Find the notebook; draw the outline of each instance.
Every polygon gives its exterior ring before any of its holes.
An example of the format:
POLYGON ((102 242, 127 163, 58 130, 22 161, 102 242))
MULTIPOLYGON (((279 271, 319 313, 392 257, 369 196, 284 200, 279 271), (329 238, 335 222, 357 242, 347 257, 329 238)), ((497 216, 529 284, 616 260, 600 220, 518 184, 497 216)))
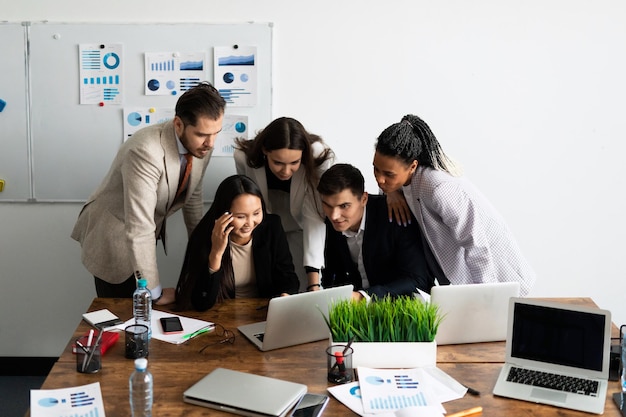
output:
POLYGON ((510 297, 519 297, 520 286, 519 282, 498 282, 492 283, 435 286, 431 288, 431 296, 430 301, 438 306, 443 318, 437 330, 436 339, 437 345, 458 344, 497 341, 502 341, 506 340, 508 310, 510 297))
POLYGON ((120 318, 107 309, 103 309, 95 311, 82 314, 84 320, 94 327, 100 330, 105 330, 120 324, 124 322, 120 318))
POLYGON ((238 330, 262 351, 266 351, 320 340, 329 338, 330 331, 323 317, 328 317, 328 307, 330 302, 351 298, 353 290, 353 285, 339 286, 318 291, 307 292, 283 297, 276 297, 271 299, 268 306, 266 321, 239 326, 238 330))
POLYGON ((506 344, 506 360, 492 393, 496 395, 598 414, 602 414, 604 410, 609 374, 611 315, 608 310, 540 300, 511 298, 509 308, 509 316, 506 344), (538 386, 532 386, 509 380, 515 378, 530 378, 527 374, 536 371, 559 375, 557 379, 568 386, 571 381, 564 381, 564 377, 578 378, 574 381, 580 385, 583 381, 590 381, 590 385, 572 389, 578 392, 568 392, 569 388, 560 389, 546 388, 546 381, 538 382, 538 386))
POLYGON ((183 397, 184 402, 245 416, 258 417, 276 416, 281 417, 286 415, 308 390, 306 385, 268 377, 222 368, 217 368, 184 392, 183 397))

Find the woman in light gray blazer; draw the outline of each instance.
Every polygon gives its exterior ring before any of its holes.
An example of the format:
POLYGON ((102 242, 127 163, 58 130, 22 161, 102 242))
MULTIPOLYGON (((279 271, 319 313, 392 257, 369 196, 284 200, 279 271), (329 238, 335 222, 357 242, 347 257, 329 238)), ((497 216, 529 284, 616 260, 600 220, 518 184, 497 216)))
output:
POLYGON ((261 131, 251 140, 237 139, 234 155, 236 170, 239 175, 246 175, 255 181, 260 188, 266 203, 268 213, 278 214, 286 233, 296 272, 300 281, 300 291, 308 291, 321 289, 319 272, 324 262, 325 226, 321 201, 316 190, 320 176, 334 163, 334 153, 327 147, 319 136, 307 132, 301 123, 293 118, 281 117, 273 121, 261 131))
POLYGON ((504 281, 520 281, 520 295, 527 295, 535 281, 535 273, 522 254, 505 222, 485 197, 467 180, 459 176, 455 166, 442 150, 439 143, 426 123, 416 115, 406 115, 401 121, 386 128, 377 139, 374 161, 374 173, 379 187, 388 196, 389 216, 403 221, 409 217, 403 209, 407 204, 421 227, 425 241, 426 258, 430 269, 440 283, 463 284, 504 281))

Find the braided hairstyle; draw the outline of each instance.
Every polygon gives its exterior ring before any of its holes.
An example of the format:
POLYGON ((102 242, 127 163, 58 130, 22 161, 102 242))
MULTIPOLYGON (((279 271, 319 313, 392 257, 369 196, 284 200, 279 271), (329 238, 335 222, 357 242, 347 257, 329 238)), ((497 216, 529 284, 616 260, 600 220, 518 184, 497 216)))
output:
POLYGON ((448 172, 453 175, 459 175, 459 169, 455 164, 443 151, 440 144, 427 124, 418 116, 409 114, 404 116, 401 121, 388 127, 379 135, 375 148, 376 152, 386 156, 395 157, 400 159, 409 166, 416 159, 419 165, 448 172))

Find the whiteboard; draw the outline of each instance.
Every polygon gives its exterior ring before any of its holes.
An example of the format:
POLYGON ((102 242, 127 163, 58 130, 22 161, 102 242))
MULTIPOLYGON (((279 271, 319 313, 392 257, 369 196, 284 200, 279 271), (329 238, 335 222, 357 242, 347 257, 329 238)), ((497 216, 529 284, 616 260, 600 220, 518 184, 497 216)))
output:
MULTIPOLYGON (((252 135, 271 121, 271 79, 272 27, 271 23, 218 24, 112 24, 43 23, 24 24, 30 46, 27 52, 29 72, 28 82, 30 86, 30 138, 18 131, 9 140, 12 153, 25 153, 32 166, 32 179, 29 185, 19 184, 20 191, 12 198, 26 198, 35 202, 60 202, 85 201, 100 183, 124 139, 123 107, 174 108, 178 96, 170 95, 159 96, 145 95, 144 54, 169 51, 183 53, 205 51, 207 59, 206 80, 213 82, 213 47, 255 46, 257 55, 257 105, 246 107, 232 107, 227 105, 226 114, 248 116, 248 133, 252 135), (80 104, 80 81, 79 48, 80 44, 121 44, 123 49, 122 104, 80 104), (25 147, 30 142, 32 150, 25 147)), ((224 177, 236 173, 232 156, 211 158, 204 182, 204 199, 210 202, 218 185, 224 177)), ((6 170, 17 172, 23 169, 20 162, 13 162, 6 170)), ((2 43, 14 48, 16 41, 2 43)), ((6 193, 0 193, 0 202, 4 199, 6 193)), ((18 122, 21 114, 12 119, 18 122)))
POLYGON ((30 171, 29 146, 27 130, 27 104, 25 51, 26 41, 24 27, 20 24, 0 24, 0 33, 2 57, 0 65, 2 76, 0 80, 0 99, 6 103, 4 109, 0 114, 0 179, 5 181, 4 189, 0 194, 0 200, 13 200, 26 201, 30 196, 30 171))

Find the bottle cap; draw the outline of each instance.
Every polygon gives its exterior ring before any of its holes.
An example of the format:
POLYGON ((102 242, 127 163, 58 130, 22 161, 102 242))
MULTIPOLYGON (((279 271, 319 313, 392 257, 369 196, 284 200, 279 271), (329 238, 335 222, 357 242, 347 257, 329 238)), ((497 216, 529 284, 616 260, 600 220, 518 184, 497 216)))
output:
POLYGON ((142 287, 147 287, 147 280, 142 278, 137 281, 137 286, 141 288, 142 287))
POLYGON ((137 358, 134 363, 136 371, 137 370, 143 370, 147 369, 148 362, 146 358, 137 358))

